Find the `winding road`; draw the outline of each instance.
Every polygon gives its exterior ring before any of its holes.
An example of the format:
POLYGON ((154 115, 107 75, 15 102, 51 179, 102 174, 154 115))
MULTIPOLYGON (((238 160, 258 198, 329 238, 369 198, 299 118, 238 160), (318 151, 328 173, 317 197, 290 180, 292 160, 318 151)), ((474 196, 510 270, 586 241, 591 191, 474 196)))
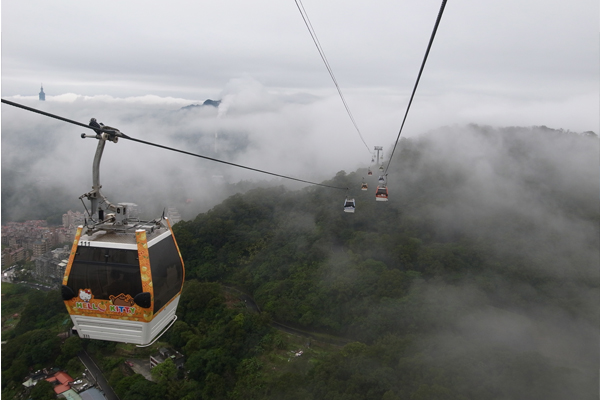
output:
POLYGON ((119 397, 115 393, 112 388, 104 377, 100 369, 93 360, 88 354, 85 350, 78 353, 79 358, 83 364, 87 369, 91 375, 92 380, 93 380, 104 394, 107 400, 119 400, 119 397))

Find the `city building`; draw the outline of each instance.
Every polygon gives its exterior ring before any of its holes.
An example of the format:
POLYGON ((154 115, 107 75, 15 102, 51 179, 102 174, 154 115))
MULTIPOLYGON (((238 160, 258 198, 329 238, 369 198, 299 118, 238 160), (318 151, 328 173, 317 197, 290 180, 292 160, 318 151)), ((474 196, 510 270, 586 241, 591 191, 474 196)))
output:
MULTIPOLYGON (((59 227, 48 227, 46 220, 34 220, 24 222, 9 222, 2 226, 1 239, 2 245, 6 247, 2 252, 2 265, 9 265, 17 261, 29 261, 31 257, 35 258, 39 257, 58 245, 65 244, 72 244, 75 233, 76 225, 71 228, 59 227)), ((78 213, 73 213, 72 220, 74 223, 78 222, 78 213)))
POLYGON ((94 387, 87 390, 79 393, 80 396, 82 400, 105 400, 106 398, 102 393, 101 391, 94 387))
POLYGON ((50 250, 50 243, 45 239, 40 239, 42 240, 37 240, 33 242, 33 258, 37 258, 41 256, 50 250))
POLYGON ((76 229, 77 226, 82 225, 83 225, 84 221, 84 214, 80 212, 74 212, 70 210, 62 216, 63 227, 67 229, 76 229))
POLYGON ((6 248, 2 251, 2 256, 1 263, 2 267, 6 266, 11 265, 19 261, 24 261, 26 257, 25 256, 25 249, 22 247, 12 247, 6 248))
POLYGON ((161 347, 158 354, 150 356, 150 367, 153 368, 159 364, 163 363, 165 361, 169 358, 171 358, 176 367, 179 369, 183 368, 183 365, 185 360, 185 356, 178 352, 172 349, 168 349, 163 347, 161 347))
POLYGON ((45 94, 43 90, 43 84, 41 87, 41 90, 39 94, 39 100, 41 101, 45 101, 45 94))
POLYGON ((62 281, 70 253, 69 245, 64 247, 55 249, 45 253, 35 259, 35 278, 38 280, 49 283, 58 284, 62 281))
POLYGON ((54 390, 57 395, 67 391, 71 388, 70 385, 71 382, 74 382, 74 379, 69 376, 66 372, 59 371, 52 376, 44 379, 54 385, 54 390))

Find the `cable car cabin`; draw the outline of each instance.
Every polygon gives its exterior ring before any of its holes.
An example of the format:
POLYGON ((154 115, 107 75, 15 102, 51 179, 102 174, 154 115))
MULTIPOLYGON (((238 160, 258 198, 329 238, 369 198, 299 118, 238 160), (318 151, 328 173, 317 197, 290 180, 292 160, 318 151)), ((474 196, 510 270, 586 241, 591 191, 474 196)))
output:
POLYGON ((379 176, 378 181, 380 184, 384 184, 385 182, 385 180, 384 176, 379 176))
POLYGON ((372 171, 370 170, 369 169, 367 174, 370 176, 373 175, 372 171))
POLYGON ((354 199, 346 199, 344 203, 344 212, 350 213, 354 213, 355 211, 356 206, 355 201, 354 199))
POLYGON ((117 143, 119 137, 125 137, 118 129, 103 125, 92 118, 89 124, 97 135, 82 134, 82 138, 93 138, 99 140, 92 166, 92 190, 79 198, 87 197, 91 206, 86 212, 85 225, 78 227, 62 283, 61 292, 64 302, 74 324, 74 329, 81 338, 95 339, 131 343, 146 346, 151 344, 174 323, 185 276, 183 261, 168 219, 162 218, 144 222, 130 216, 130 207, 125 203, 113 204, 101 193, 100 174, 100 163, 106 141, 117 143))
POLYGON ((361 190, 365 191, 368 190, 368 184, 365 182, 364 181, 361 185, 361 190))
POLYGON ((376 201, 388 201, 388 188, 385 186, 378 186, 376 191, 375 198, 376 196, 376 201))
POLYGON ((85 230, 81 225, 77 231, 63 280, 62 293, 63 299, 79 336, 85 338, 149 345, 166 328, 176 321, 175 314, 184 281, 184 265, 168 220, 162 219, 157 223, 143 223, 135 226, 135 232, 123 230, 93 230, 89 235, 81 233, 85 230))

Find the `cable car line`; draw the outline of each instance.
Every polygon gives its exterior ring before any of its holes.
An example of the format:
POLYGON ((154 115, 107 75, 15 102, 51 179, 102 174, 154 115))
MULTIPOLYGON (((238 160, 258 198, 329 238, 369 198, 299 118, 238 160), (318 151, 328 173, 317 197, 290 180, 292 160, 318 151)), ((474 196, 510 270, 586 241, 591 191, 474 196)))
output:
MULTIPOLYGON (((3 99, 0 100, 6 104, 32 112, 56 119, 95 131, 99 137, 101 132, 105 132, 126 139, 156 147, 228 165, 303 183, 335 189, 342 190, 350 190, 346 188, 323 184, 291 177, 233 163, 170 147, 134 138, 124 134, 114 128, 103 126, 92 126, 29 107, 3 99)), ((314 30, 301 0, 294 0, 324 63, 334 83, 346 110, 360 137, 370 154, 371 152, 365 141, 347 104, 314 30)), ((383 175, 386 176, 397 146, 418 86, 423 71, 443 14, 447 0, 443 0, 422 62, 422 63, 396 140, 394 146, 383 175)), ((387 185, 385 185, 385 199, 387 202, 387 185)), ((373 175, 369 169, 368 174, 373 175)), ((83 133, 81 137, 87 137, 83 133)))
POLYGON ((271 172, 238 164, 221 160, 206 156, 154 143, 131 137, 111 127, 95 127, 62 117, 20 104, 3 99, 1 99, 1 102, 6 104, 43 115, 52 118, 60 120, 89 129, 93 129, 96 133, 105 132, 110 134, 114 134, 118 132, 117 136, 125 139, 144 144, 192 156, 232 166, 286 179, 329 188, 341 190, 347 190, 347 187, 341 187, 323 184, 292 177, 271 172))
POLYGON ((130 137, 125 137, 129 140, 173 151, 188 155, 205 159, 249 170, 278 177, 310 184, 320 186, 336 189, 343 190, 347 190, 347 187, 340 187, 323 184, 300 179, 278 174, 254 168, 241 165, 205 156, 198 154, 185 151, 173 148, 167 146, 161 145, 130 137))
MULTIPOLYGON (((43 115, 52 118, 60 120, 89 129, 92 129, 100 131, 109 133, 114 131, 114 129, 108 128, 94 128, 86 124, 82 123, 72 120, 53 114, 46 112, 33 108, 17 103, 7 100, 1 98, 1 102, 12 106, 43 115)), ((123 137, 127 138, 127 135, 123 134, 123 137)))
POLYGON ((369 147, 365 141, 359 128, 356 122, 344 97, 327 59, 318 39, 315 31, 310 22, 308 15, 305 10, 301 0, 294 0, 299 10, 307 28, 331 77, 334 83, 346 110, 361 140, 366 147, 369 152, 371 152, 369 147))
POLYGON ((392 159, 396 148, 400 138, 409 111, 425 65, 431 48, 439 25, 441 20, 442 15, 444 11, 447 0, 442 0, 442 3, 430 38, 422 63, 410 98, 402 123, 395 143, 386 168, 384 174, 387 175, 387 171, 392 159))

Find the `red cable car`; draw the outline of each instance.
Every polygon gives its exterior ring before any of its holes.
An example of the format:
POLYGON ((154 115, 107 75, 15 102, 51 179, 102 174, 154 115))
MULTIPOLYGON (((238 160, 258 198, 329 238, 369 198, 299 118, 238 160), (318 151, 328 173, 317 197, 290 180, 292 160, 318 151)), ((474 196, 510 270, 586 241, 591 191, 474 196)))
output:
POLYGON ((376 201, 388 201, 388 188, 384 185, 382 186, 378 186, 376 191, 375 198, 376 196, 376 201))

